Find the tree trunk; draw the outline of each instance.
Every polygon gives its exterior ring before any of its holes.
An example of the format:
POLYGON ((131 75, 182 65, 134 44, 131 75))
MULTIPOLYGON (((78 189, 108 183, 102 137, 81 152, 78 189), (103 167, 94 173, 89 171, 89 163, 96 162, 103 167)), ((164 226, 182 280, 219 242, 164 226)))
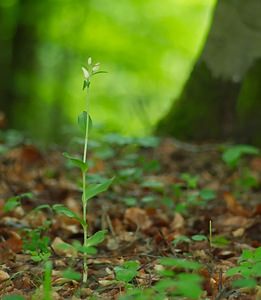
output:
POLYGON ((219 0, 215 10, 212 26, 202 53, 191 74, 179 98, 174 103, 169 112, 159 123, 156 130, 157 134, 174 136, 181 139, 198 141, 213 140, 233 140, 238 142, 261 143, 259 136, 261 129, 261 31, 261 20, 260 16, 261 6, 261 0, 219 0))
MULTIPOLYGON (((28 107, 33 98, 33 94, 32 90, 34 74, 36 64, 37 34, 35 19, 36 19, 35 12, 36 12, 34 0, 24 0, 18 2, 13 8, 9 8, 9 13, 11 15, 12 21, 7 19, 6 26, 11 23, 14 23, 13 28, 10 28, 9 38, 1 41, 4 47, 2 51, 8 59, 5 61, 2 57, 1 63, 3 67, 0 71, 0 75, 2 82, 0 91, 1 103, 0 110, 3 110, 6 114, 9 126, 17 126, 19 121, 16 112, 18 106, 28 107)), ((4 12, 4 8, 2 8, 2 12, 4 12)))

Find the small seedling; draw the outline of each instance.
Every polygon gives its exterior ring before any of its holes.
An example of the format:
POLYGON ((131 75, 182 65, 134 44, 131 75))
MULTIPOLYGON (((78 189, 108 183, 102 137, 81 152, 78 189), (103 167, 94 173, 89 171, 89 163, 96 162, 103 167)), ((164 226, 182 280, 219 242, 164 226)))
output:
POLYGON ((165 296, 171 296, 171 299, 175 299, 176 295, 180 300, 180 297, 186 297, 190 299, 198 299, 202 291, 201 283, 202 279, 199 275, 191 272, 198 270, 201 266, 198 262, 181 259, 167 257, 160 259, 159 263, 164 266, 164 270, 160 271, 162 277, 159 281, 155 286, 156 290, 161 293, 165 293, 165 296), (181 270, 183 269, 187 272, 181 272, 177 274, 175 270, 181 270))
POLYGON ((234 183, 236 191, 241 192, 247 192, 254 188, 257 188, 259 184, 258 179, 256 176, 254 176, 248 168, 246 168, 239 173, 241 173, 239 178, 236 179, 234 183))
POLYGON ((24 230, 23 245, 23 251, 28 254, 30 254, 31 258, 34 262, 46 261, 51 255, 50 247, 49 246, 50 242, 50 238, 48 236, 44 236, 43 237, 42 232, 44 232, 45 227, 38 227, 38 228, 31 230, 33 229, 28 229, 24 230))
POLYGON ((244 250, 241 255, 238 262, 239 262, 239 266, 229 269, 226 274, 228 276, 240 275, 242 277, 241 278, 233 281, 232 285, 236 287, 247 287, 251 288, 256 286, 257 284, 257 279, 261 277, 261 247, 258 248, 254 250, 244 250))
POLYGON ((21 200, 26 199, 32 199, 33 195, 32 193, 24 193, 10 198, 5 202, 3 210, 5 211, 3 212, 8 212, 12 211, 17 207, 21 205, 21 200))
POLYGON ((189 189, 193 189, 197 188, 198 184, 199 178, 198 176, 194 176, 188 173, 184 173, 181 175, 181 179, 184 180, 186 184, 189 189))
POLYGON ((120 266, 116 266, 114 269, 114 271, 116 275, 116 280, 123 282, 126 284, 127 284, 130 282, 137 276, 140 265, 137 261, 126 261, 120 266))
POLYGON ((222 158, 227 165, 232 168, 233 168, 237 167, 239 163, 242 156, 247 155, 258 155, 260 152, 258 148, 248 145, 236 145, 231 147, 230 147, 223 152, 222 158))

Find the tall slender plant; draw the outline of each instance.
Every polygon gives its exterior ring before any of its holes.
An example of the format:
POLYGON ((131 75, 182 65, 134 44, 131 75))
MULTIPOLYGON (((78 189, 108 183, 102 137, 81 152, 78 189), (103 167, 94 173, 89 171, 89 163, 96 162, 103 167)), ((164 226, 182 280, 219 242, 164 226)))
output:
POLYGON ((82 176, 82 216, 80 216, 63 205, 58 204, 53 206, 53 208, 56 212, 65 214, 69 217, 77 219, 80 223, 83 229, 83 245, 74 245, 77 249, 79 251, 83 253, 83 283, 86 283, 88 278, 88 255, 96 252, 95 246, 103 241, 106 234, 105 230, 98 231, 94 235, 90 236, 88 230, 89 224, 87 218, 88 204, 88 200, 94 197, 101 192, 106 191, 114 179, 109 179, 97 184, 89 184, 86 180, 87 172, 88 170, 87 155, 89 136, 89 131, 92 121, 89 113, 90 109, 90 89, 91 81, 94 75, 107 72, 99 71, 100 65, 99 63, 92 64, 91 56, 88 60, 87 67, 82 67, 83 75, 84 75, 83 90, 86 90, 86 109, 78 117, 78 123, 84 134, 84 143, 83 154, 81 159, 72 156, 67 153, 63 153, 65 157, 70 160, 73 165, 80 168, 82 176))

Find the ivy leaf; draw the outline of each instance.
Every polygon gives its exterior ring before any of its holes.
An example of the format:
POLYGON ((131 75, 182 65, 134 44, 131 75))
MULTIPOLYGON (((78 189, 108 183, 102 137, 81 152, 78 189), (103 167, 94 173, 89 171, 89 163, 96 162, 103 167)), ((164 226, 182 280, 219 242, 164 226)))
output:
POLYGON ((65 206, 61 204, 56 204, 52 206, 53 210, 57 213, 63 214, 67 216, 68 217, 73 218, 77 220, 83 225, 84 223, 84 221, 74 212, 65 206))
POLYGON ((82 161, 82 160, 75 157, 70 156, 68 153, 64 152, 63 155, 66 158, 70 161, 71 161, 72 164, 77 167, 80 168, 83 173, 87 172, 88 168, 88 167, 87 163, 82 161))

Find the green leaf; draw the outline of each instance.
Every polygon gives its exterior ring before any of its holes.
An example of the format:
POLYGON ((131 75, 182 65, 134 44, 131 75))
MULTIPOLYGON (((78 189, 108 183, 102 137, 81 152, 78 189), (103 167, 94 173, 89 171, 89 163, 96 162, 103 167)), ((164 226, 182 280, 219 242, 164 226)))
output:
POLYGON ((5 296, 1 299, 4 300, 25 300, 25 298, 23 296, 19 295, 9 295, 5 296))
POLYGON ((83 111, 78 117, 78 124, 81 130, 85 132, 87 123, 87 118, 89 118, 89 122, 88 126, 90 130, 92 127, 92 120, 89 114, 87 113, 89 112, 83 111))
POLYGON ((175 280, 171 278, 166 278, 162 279, 156 283, 155 288, 157 291, 161 292, 165 292, 167 290, 176 288, 175 287, 175 280))
POLYGON ((34 212, 41 210, 46 209, 52 210, 51 206, 47 204, 43 204, 41 205, 40 205, 33 209, 34 212))
POLYGON ((233 276, 237 274, 240 274, 242 269, 240 266, 235 267, 231 268, 230 269, 226 271, 226 276, 233 276))
POLYGON ((97 245, 104 241, 105 238, 107 233, 107 230, 102 230, 95 233, 95 234, 88 238, 85 246, 88 247, 96 246, 97 245))
POLYGON ((77 241, 73 242, 73 247, 76 251, 81 253, 85 253, 89 255, 93 255, 97 253, 97 249, 94 247, 88 246, 90 247, 85 247, 82 245, 77 241))
POLYGON ((134 261, 126 261, 122 266, 118 266, 114 268, 115 273, 116 275, 116 279, 120 281, 126 282, 127 283, 134 279, 133 278, 137 276, 139 267, 140 266, 138 262, 134 261))
POLYGON ((221 248, 227 246, 229 244, 229 240, 227 240, 227 238, 223 236, 216 236, 212 237, 212 243, 215 247, 219 247, 221 248))
POLYGON ((255 250, 254 255, 254 260, 256 260, 257 262, 257 260, 261 261, 261 247, 259 247, 255 250))
POLYGON ((176 280, 175 281, 175 294, 184 296, 190 299, 198 299, 202 292, 201 283, 202 279, 199 275, 195 274, 190 274, 182 273, 178 275, 176 280))
POLYGON ((82 161, 82 160, 75 157, 70 156, 68 153, 64 152, 63 155, 66 158, 75 166, 81 169, 82 172, 87 172, 88 168, 88 167, 87 163, 82 161))
POLYGON ((16 207, 20 206, 21 202, 20 204, 20 197, 14 196, 16 197, 12 197, 8 199, 5 203, 3 208, 4 212, 8 212, 13 211, 16 207))
POLYGON ((199 178, 198 176, 194 176, 188 173, 182 173, 181 175, 181 179, 185 181, 190 189, 194 189, 196 188, 198 184, 199 178))
POLYGON ((181 235, 174 239, 172 243, 176 246, 181 243, 183 242, 188 243, 192 242, 191 241, 190 238, 189 238, 186 236, 181 235))
POLYGON ((215 191, 214 191, 210 189, 204 189, 202 190, 201 190, 199 194, 202 199, 205 200, 211 200, 215 199, 216 195, 215 191))
POLYGON ((51 255, 50 251, 49 253, 42 253, 34 255, 31 256, 31 259, 35 262, 45 261, 48 260, 48 259, 51 255))
POLYGON ((209 239, 204 235, 194 235, 190 238, 192 238, 192 240, 197 241, 206 241, 209 239))
POLYGON ((258 262, 253 265, 252 272, 253 276, 260 277, 261 277, 261 261, 259 262, 258 262))
POLYGON ((100 74, 107 73, 109 72, 105 71, 95 71, 97 72, 93 72, 92 75, 100 74))
POLYGON ((254 252, 250 250, 247 249, 243 250, 243 251, 240 257, 240 261, 249 260, 249 259, 253 259, 254 255, 254 252))
POLYGON ((162 258, 159 260, 160 264, 165 265, 163 266, 168 266, 180 268, 186 269, 195 270, 199 269, 201 265, 197 262, 193 261, 189 261, 184 259, 173 258, 169 257, 164 257, 166 258, 162 258))
POLYGON ((245 287, 252 288, 256 287, 257 283, 256 280, 255 280, 251 278, 242 278, 244 279, 240 279, 233 281, 232 286, 234 287, 238 287, 242 288, 245 287))
POLYGON ((21 205, 21 200, 24 198, 32 199, 33 195, 33 194, 29 192, 27 193, 23 193, 19 195, 9 198, 5 203, 3 208, 4 212, 9 212, 15 209, 16 207, 21 205))
POLYGON ((139 262, 135 261, 125 261, 122 266, 125 268, 130 269, 138 269, 140 266, 139 262))
POLYGON ((81 278, 81 274, 79 272, 75 272, 75 271, 71 269, 68 269, 63 272, 62 273, 62 277, 67 279, 72 280, 79 281, 81 278))
POLYGON ((224 151, 222 158, 227 165, 231 167, 236 167, 240 159, 243 155, 256 155, 260 153, 259 149, 255 147, 248 145, 238 145, 231 147, 224 151))
POLYGON ((85 88, 89 88, 90 84, 90 80, 85 79, 83 83, 83 91, 85 88))
POLYGON ((77 220, 83 225, 84 223, 82 219, 83 218, 81 218, 74 212, 65 206, 61 204, 56 204, 52 206, 53 210, 57 213, 63 214, 67 216, 68 217, 73 218, 77 220))
POLYGON ((87 201, 97 195, 107 190, 112 183, 114 179, 114 176, 113 178, 105 181, 99 184, 92 184, 87 186, 85 190, 85 199, 83 199, 83 202, 87 201))

